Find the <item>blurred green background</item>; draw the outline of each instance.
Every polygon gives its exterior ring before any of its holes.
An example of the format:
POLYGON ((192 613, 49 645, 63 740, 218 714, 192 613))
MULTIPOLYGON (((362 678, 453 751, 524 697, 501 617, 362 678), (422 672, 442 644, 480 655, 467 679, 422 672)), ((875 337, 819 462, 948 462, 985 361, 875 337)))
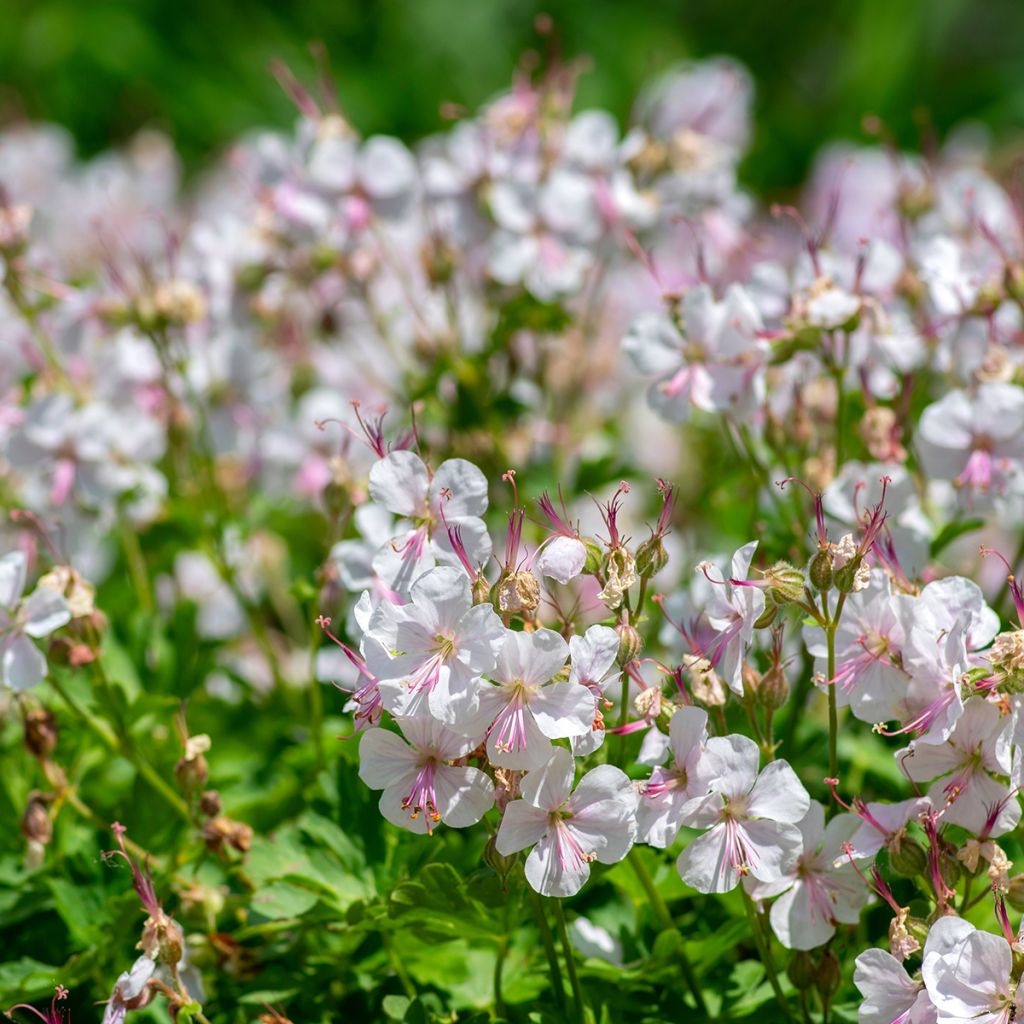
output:
POLYGON ((267 71, 268 60, 280 56, 309 81, 314 73, 306 44, 321 39, 329 50, 347 114, 366 132, 386 131, 412 140, 443 125, 438 106, 447 100, 472 108, 508 83, 519 54, 536 43, 532 20, 542 10, 554 16, 565 54, 590 54, 594 68, 581 81, 581 103, 604 105, 624 118, 639 87, 650 75, 678 58, 731 52, 750 67, 759 86, 756 140, 742 171, 747 184, 764 193, 785 191, 803 180, 814 150, 828 137, 859 137, 862 115, 878 113, 901 144, 919 145, 923 109, 940 135, 965 117, 983 121, 1002 139, 1013 138, 1024 123, 1024 7, 1022 0, 754 0, 325 0, 0 0, 0 121, 26 116, 54 120, 70 127, 86 155, 125 138, 144 125, 164 128, 175 138, 191 170, 201 166, 232 137, 257 125, 288 125, 294 112, 267 71))

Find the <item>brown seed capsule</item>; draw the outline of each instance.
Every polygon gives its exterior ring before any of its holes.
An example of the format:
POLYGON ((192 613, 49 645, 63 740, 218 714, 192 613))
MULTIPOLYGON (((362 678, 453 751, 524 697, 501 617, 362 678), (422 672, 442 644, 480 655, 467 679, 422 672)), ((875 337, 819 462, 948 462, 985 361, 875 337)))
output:
POLYGON ((216 817, 221 813, 222 805, 220 797, 218 792, 214 790, 209 790, 202 793, 199 800, 199 807, 201 812, 205 815, 212 817, 216 817))
POLYGON ((21 820, 21 831, 26 839, 44 846, 49 844, 52 838, 53 829, 47 806, 53 798, 38 791, 32 791, 29 795, 24 813, 21 820))
POLYGON ((40 708, 28 712, 25 716, 24 723, 24 743, 29 752, 38 758, 42 759, 50 756, 56 747, 58 739, 58 728, 56 719, 52 712, 45 708, 40 708))

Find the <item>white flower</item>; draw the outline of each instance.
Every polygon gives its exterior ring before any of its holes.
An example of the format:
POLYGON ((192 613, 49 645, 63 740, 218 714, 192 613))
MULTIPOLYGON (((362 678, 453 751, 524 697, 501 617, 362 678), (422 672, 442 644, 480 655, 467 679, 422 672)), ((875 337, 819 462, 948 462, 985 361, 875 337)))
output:
POLYGON ((627 776, 612 765, 600 765, 586 774, 573 792, 574 761, 568 749, 556 748, 548 762, 525 776, 520 788, 522 798, 508 804, 498 830, 496 846, 499 853, 506 856, 530 846, 534 847, 526 860, 525 873, 530 885, 542 895, 564 897, 576 894, 589 878, 591 860, 609 864, 622 860, 632 846, 636 833, 636 794, 627 776))
POLYGON ((389 822, 418 833, 431 833, 437 821, 458 829, 477 823, 494 803, 494 785, 478 768, 448 763, 465 756, 478 745, 479 738, 461 736, 434 720, 396 717, 395 721, 408 743, 392 732, 377 728, 367 731, 360 742, 360 777, 370 788, 383 790, 379 803, 380 812, 389 822))
POLYGON ((730 578, 720 585, 713 587, 706 610, 706 616, 712 628, 718 634, 703 654, 715 669, 717 673, 735 693, 743 695, 742 669, 744 657, 753 639, 754 625, 764 611, 765 599, 763 591, 755 585, 744 585, 757 544, 754 540, 737 550, 732 558, 730 578))
POLYGON ((442 463, 432 477, 421 458, 412 451, 397 450, 377 461, 370 470, 369 489, 373 500, 398 517, 400 533, 382 545, 373 559, 372 567, 388 586, 401 593, 407 593, 413 582, 426 570, 437 564, 459 567, 459 562, 450 542, 446 525, 457 531, 471 561, 476 566, 485 564, 491 553, 491 539, 481 518, 487 507, 487 480, 477 466, 463 459, 450 459, 442 463))
POLYGON ((1002 715, 999 708, 980 697, 973 697, 965 703, 963 712, 947 740, 939 744, 914 744, 897 755, 898 762, 909 778, 916 782, 934 781, 927 794, 935 807, 942 810, 943 821, 961 826, 974 834, 998 837, 1015 828, 1022 814, 1016 797, 1010 798, 1009 787, 992 776, 1010 776, 1011 754, 1009 720, 1002 715))
POLYGON ((797 824, 806 814, 810 804, 809 796, 787 761, 774 761, 758 774, 759 754, 756 742, 739 734, 709 739, 699 769, 701 777, 707 780, 710 793, 690 817, 693 826, 710 829, 687 845, 676 862, 682 880, 702 893, 720 893, 732 890, 743 877, 751 876, 762 882, 776 882, 791 871, 804 846, 797 824))
POLYGON ((650 778, 641 788, 637 812, 638 834, 642 841, 655 847, 666 848, 673 843, 681 826, 687 824, 692 813, 703 801, 707 794, 706 780, 699 774, 699 763, 707 737, 707 712, 695 707, 682 707, 673 714, 669 727, 669 744, 673 761, 668 768, 655 767, 650 778))
POLYGON ((3 684, 16 692, 27 690, 37 685, 45 677, 47 669, 46 659, 30 638, 40 638, 48 635, 71 620, 72 615, 64 596, 55 589, 45 586, 39 587, 27 597, 22 597, 26 581, 27 559, 22 551, 14 551, 0 558, 0 660, 3 684))
POLYGON ((664 314, 644 313, 634 321, 623 341, 623 347, 641 373, 656 378, 648 393, 649 404, 661 415, 672 422, 683 422, 692 408, 741 414, 757 402, 762 385, 761 376, 766 348, 758 333, 762 327, 760 313, 747 293, 737 285, 730 286, 722 302, 716 302, 709 286, 701 285, 688 290, 681 307, 682 330, 664 314))
POLYGON ((582 735, 591 730, 595 702, 591 690, 577 682, 554 680, 563 668, 570 649, 565 640, 552 630, 542 628, 532 632, 507 630, 494 670, 488 673, 497 685, 482 685, 478 691, 480 714, 478 721, 487 724, 487 753, 493 765, 517 770, 537 768, 550 758, 550 739, 582 735))
POLYGON ((856 957, 853 980, 864 999, 858 1011, 858 1024, 935 1024, 936 1013, 921 982, 914 981, 900 962, 890 952, 872 947, 856 957))
POLYGON ((943 917, 932 926, 923 956, 922 975, 929 997, 936 1010, 938 1024, 1011 1024, 1019 1008, 1011 978, 1013 955, 1010 945, 1003 937, 977 930, 974 925, 955 917, 943 917))
POLYGON ((600 707, 604 701, 603 686, 608 677, 616 672, 620 640, 614 629, 601 625, 590 626, 583 636, 574 636, 569 639, 570 657, 570 682, 581 684, 589 689, 593 697, 593 716, 591 729, 582 735, 570 737, 573 754, 579 756, 591 753, 603 744, 605 735, 600 707))
POLYGON ((386 709, 394 715, 431 715, 452 726, 478 711, 477 684, 482 674, 493 669, 506 630, 490 605, 472 605, 470 582, 464 571, 439 566, 423 574, 410 587, 410 603, 397 606, 384 601, 373 612, 366 635, 381 645, 365 646, 363 653, 370 671, 379 681, 379 690, 386 709))
POLYGON ((770 922, 775 933, 785 948, 807 950, 821 946, 833 936, 838 923, 855 924, 867 899, 867 890, 853 865, 848 859, 839 860, 844 844, 858 827, 858 820, 853 814, 839 814, 825 826, 824 809, 819 802, 813 800, 806 815, 798 824, 803 840, 803 851, 792 868, 776 883, 764 883, 749 879, 744 883, 751 895, 761 900, 778 895, 770 910, 770 922))
POLYGON ((973 394, 961 390, 951 391, 923 411, 915 439, 923 468, 930 478, 953 481, 955 485, 971 492, 1003 491, 1012 476, 1019 476, 1024 455, 1024 388, 1011 384, 993 382, 981 384, 973 394))
POLYGON ((586 548, 582 541, 574 537, 555 535, 545 543, 535 563, 537 567, 543 575, 550 577, 563 584, 567 584, 582 572, 587 556, 586 548))

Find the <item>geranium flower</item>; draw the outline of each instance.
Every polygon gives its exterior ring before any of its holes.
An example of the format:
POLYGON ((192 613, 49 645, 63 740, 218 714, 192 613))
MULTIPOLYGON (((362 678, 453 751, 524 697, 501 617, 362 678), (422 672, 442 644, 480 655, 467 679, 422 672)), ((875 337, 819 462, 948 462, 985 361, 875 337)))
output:
POLYGON ((418 833, 431 833, 439 821, 456 829, 477 823, 494 803, 494 785, 485 773, 474 767, 450 763, 466 756, 478 745, 479 737, 465 737, 430 719, 396 717, 395 721, 405 739, 378 727, 365 732, 360 742, 360 777, 370 788, 383 790, 379 803, 381 814, 391 823, 418 833))
POLYGON ((544 765, 527 773, 520 787, 521 798, 507 805, 498 831, 496 848, 505 857, 533 845, 525 865, 526 879, 536 891, 547 896, 567 897, 576 894, 589 878, 591 861, 609 864, 622 860, 632 846, 636 835, 636 793, 627 775, 612 765, 601 765, 586 773, 573 792, 574 763, 571 752, 557 747, 544 765))

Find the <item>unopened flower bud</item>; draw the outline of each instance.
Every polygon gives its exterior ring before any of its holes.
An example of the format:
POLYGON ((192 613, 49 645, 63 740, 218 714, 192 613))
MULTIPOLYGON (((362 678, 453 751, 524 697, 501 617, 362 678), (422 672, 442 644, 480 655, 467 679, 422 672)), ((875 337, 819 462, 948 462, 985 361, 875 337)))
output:
POLYGON ((474 605, 485 604, 490 601, 490 585, 482 574, 474 580, 472 588, 473 602, 474 605))
POLYGON ((833 578, 831 553, 822 547, 816 553, 810 561, 808 569, 808 576, 815 589, 821 593, 827 592, 832 586, 833 578))
POLYGON ((754 627, 758 629, 767 628, 771 626, 778 614, 778 605, 771 600, 768 600, 762 613, 754 623, 754 627))
POLYGON ((484 863, 499 876, 504 890, 508 876, 515 866, 519 859, 518 854, 504 855, 498 852, 496 846, 496 836, 491 836, 484 848, 483 857, 484 863))
POLYGON ((618 663, 621 668, 638 658, 642 650, 643 640, 638 630, 627 622, 620 622, 614 627, 619 639, 618 663))
POLYGON ((636 555, 636 569, 640 576, 648 578, 653 577, 667 565, 669 558, 661 536, 654 534, 638 547, 636 555))
POLYGON ((24 723, 24 745, 32 755, 40 759, 49 757, 53 752, 57 744, 58 736, 58 729, 56 720, 52 712, 45 708, 29 711, 25 716, 24 723))
POLYGON ((491 591, 498 611, 504 614, 520 613, 525 612, 532 613, 540 604, 540 585, 533 573, 528 571, 507 572, 497 583, 491 591))
POLYGON ((928 861, 927 852, 916 840, 903 836, 898 844, 894 844, 889 850, 889 860, 892 870, 900 876, 910 878, 920 875, 927 869, 928 861))
POLYGON ((817 977, 816 965, 810 953, 806 951, 797 951, 792 955, 786 969, 787 976, 798 991, 805 991, 809 989, 815 984, 817 977))
POLYGON ((581 538, 586 551, 586 557, 582 573, 592 575, 596 573, 600 570, 604 557, 604 552, 600 545, 592 539, 587 537, 581 538))
POLYGON ((222 807, 221 799, 218 792, 214 790, 209 790, 202 793, 199 800, 199 809, 205 815, 212 817, 216 817, 221 813, 222 807))
POLYGON ((49 844, 52 838, 52 822, 47 807, 51 798, 38 791, 32 791, 29 795, 24 813, 21 820, 21 830, 24 837, 31 843, 36 843, 44 847, 49 844))
POLYGON ((840 567, 835 569, 833 575, 833 584, 840 593, 847 593, 857 592, 865 588, 870 577, 870 571, 864 562, 863 557, 858 554, 851 558, 840 567))
POLYGON ((778 710, 786 703, 790 690, 789 684, 781 665, 773 665, 762 675, 757 692, 757 699, 759 704, 770 711, 778 710))
POLYGON ((956 849, 943 844, 938 860, 940 872, 945 883, 951 888, 955 888, 963 874, 962 866, 956 856, 956 849))
POLYGON ((1018 874, 1009 880, 1008 887, 1005 896, 1006 900, 1015 911, 1024 912, 1024 874, 1018 874))
POLYGON ((832 950, 826 950, 818 964, 815 982, 819 993, 825 1002, 837 991, 842 979, 842 975, 838 958, 832 950))

